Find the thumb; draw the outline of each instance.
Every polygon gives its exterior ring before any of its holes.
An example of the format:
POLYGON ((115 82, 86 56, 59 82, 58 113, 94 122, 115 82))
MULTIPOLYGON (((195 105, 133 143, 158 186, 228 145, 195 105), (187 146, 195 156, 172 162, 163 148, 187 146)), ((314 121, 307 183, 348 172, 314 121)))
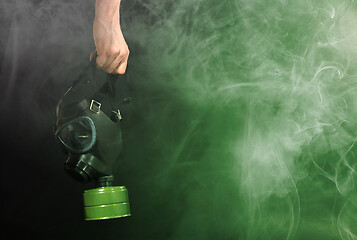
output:
POLYGON ((92 51, 90 54, 90 60, 91 62, 94 57, 96 53, 96 51, 92 51))

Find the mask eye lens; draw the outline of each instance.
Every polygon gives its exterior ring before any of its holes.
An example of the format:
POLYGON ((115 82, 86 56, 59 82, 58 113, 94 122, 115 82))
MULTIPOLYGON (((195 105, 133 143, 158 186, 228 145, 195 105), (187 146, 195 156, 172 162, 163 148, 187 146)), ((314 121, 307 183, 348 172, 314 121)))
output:
POLYGON ((69 122, 60 128, 57 136, 60 141, 71 151, 78 153, 82 153, 88 151, 93 145, 95 141, 95 129, 92 120, 86 117, 82 117, 77 119, 76 119, 69 122))

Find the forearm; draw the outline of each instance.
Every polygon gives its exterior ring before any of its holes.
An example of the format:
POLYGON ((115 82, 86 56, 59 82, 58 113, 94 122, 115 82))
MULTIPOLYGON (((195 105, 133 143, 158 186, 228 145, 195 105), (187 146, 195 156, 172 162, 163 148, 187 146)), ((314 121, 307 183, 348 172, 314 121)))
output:
POLYGON ((119 24, 120 27, 120 6, 121 0, 96 0, 95 12, 95 16, 96 20, 103 21, 107 23, 114 25, 119 24))

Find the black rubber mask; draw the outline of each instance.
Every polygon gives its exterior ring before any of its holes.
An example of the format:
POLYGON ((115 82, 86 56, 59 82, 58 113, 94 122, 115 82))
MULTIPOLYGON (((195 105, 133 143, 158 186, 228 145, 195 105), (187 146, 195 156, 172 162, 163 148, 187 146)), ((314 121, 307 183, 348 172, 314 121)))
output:
POLYGON ((121 116, 119 109, 114 109, 112 99, 109 97, 114 93, 109 93, 108 89, 113 88, 109 84, 114 75, 109 75, 91 65, 80 75, 78 80, 71 86, 60 101, 57 107, 57 119, 55 131, 55 136, 63 147, 64 151, 68 154, 68 158, 65 164, 65 170, 71 177, 80 182, 87 182, 105 176, 112 175, 113 166, 118 159, 122 146, 122 135, 120 125, 121 116))

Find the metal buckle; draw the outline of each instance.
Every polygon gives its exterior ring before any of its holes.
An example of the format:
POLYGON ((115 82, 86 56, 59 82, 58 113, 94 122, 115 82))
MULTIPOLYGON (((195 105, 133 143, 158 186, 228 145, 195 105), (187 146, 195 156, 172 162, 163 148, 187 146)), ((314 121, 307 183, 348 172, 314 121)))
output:
POLYGON ((98 102, 93 99, 91 102, 89 109, 95 113, 99 113, 100 111, 101 105, 102 104, 98 102))
POLYGON ((122 120, 122 116, 119 109, 118 108, 117 113, 119 120, 122 120))
POLYGON ((119 109, 116 111, 112 110, 112 114, 115 114, 115 117, 120 120, 122 120, 122 116, 119 109))

